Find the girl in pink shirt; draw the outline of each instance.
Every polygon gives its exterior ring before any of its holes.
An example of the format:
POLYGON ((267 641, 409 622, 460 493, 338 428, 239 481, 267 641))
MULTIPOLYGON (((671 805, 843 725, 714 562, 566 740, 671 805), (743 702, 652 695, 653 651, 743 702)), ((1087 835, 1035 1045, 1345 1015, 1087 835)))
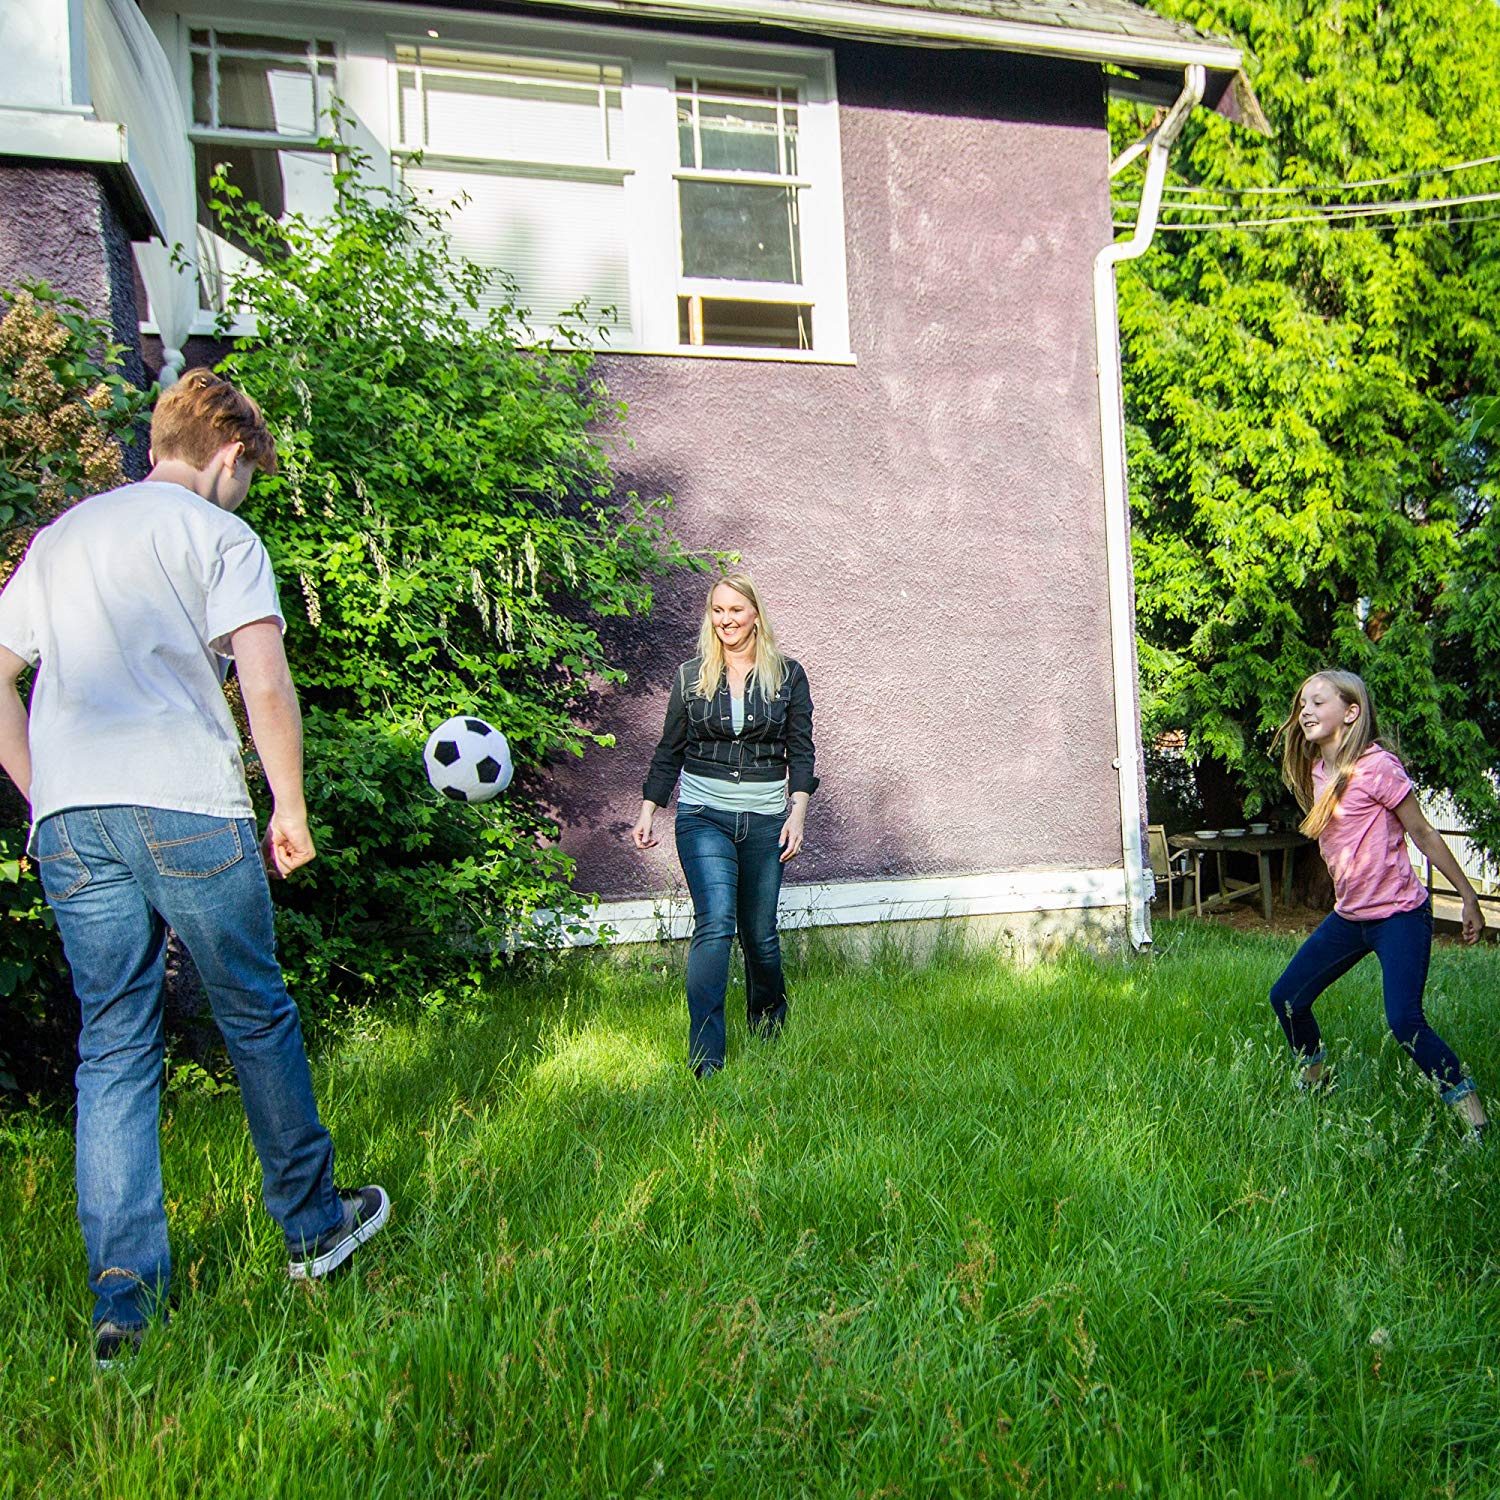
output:
POLYGON ((1464 1076, 1457 1057, 1427 1023, 1422 1002, 1432 941, 1432 904, 1406 853, 1407 836, 1462 896, 1463 941, 1476 942, 1485 925, 1475 892, 1443 839, 1426 821, 1401 761, 1377 743, 1374 714, 1364 682, 1352 673, 1324 670, 1303 682, 1277 738, 1284 743, 1283 778, 1306 815, 1300 829, 1317 840, 1335 886, 1335 909, 1301 946, 1271 991, 1271 1003, 1303 1068, 1302 1088, 1325 1085, 1325 1056, 1311 1006, 1321 993, 1371 951, 1381 964, 1386 1015, 1392 1034, 1459 1111, 1477 1140, 1488 1122, 1472 1080, 1464 1076))

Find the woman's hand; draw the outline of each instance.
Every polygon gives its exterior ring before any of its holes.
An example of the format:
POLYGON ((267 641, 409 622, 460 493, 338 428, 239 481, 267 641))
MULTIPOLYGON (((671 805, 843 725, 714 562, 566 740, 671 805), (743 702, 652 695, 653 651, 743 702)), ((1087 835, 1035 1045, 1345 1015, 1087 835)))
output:
POLYGON ((783 851, 779 859, 783 864, 796 857, 802 848, 804 840, 804 828, 807 806, 806 794, 795 794, 793 800, 792 809, 786 820, 781 831, 778 842, 783 851))
POLYGON ((1478 941, 1485 927, 1485 920, 1477 898, 1470 896, 1463 899, 1462 907, 1462 938, 1465 944, 1472 944, 1478 941))
POLYGON ((637 848, 644 850, 656 847, 659 841, 653 832, 653 823, 656 804, 648 800, 642 803, 638 818, 631 832, 631 837, 637 848))

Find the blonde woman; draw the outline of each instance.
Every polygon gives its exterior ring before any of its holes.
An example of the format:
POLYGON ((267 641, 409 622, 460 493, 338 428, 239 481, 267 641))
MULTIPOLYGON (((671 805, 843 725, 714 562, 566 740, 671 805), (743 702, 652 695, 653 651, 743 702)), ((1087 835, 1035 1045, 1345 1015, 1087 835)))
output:
POLYGON ((784 1023, 787 1003, 777 928, 777 907, 783 866, 801 851, 808 803, 817 786, 810 689, 803 667, 779 652, 769 617, 748 574, 731 574, 714 583, 707 600, 696 655, 678 668, 669 699, 663 733, 650 765, 632 841, 642 850, 657 846, 653 820, 681 777, 675 832, 678 852, 694 905, 694 929, 688 954, 689 1064, 700 1078, 719 1071, 726 1061, 724 1005, 732 940, 737 929, 745 962, 748 1024, 751 1035, 773 1036, 784 1023))
POLYGON ((1302 1088, 1326 1086, 1324 1053, 1311 1006, 1321 993, 1371 951, 1381 964, 1386 1015, 1393 1036, 1457 1109, 1477 1140, 1488 1122, 1472 1080, 1464 1076, 1457 1057, 1427 1022, 1422 1004, 1432 941, 1432 902, 1407 857, 1407 836, 1461 894, 1463 941, 1477 942, 1485 924, 1475 892, 1441 835, 1428 824, 1401 761, 1378 743, 1375 718, 1365 683, 1353 673, 1332 670, 1316 673, 1301 685, 1277 737, 1284 741, 1283 778, 1306 815, 1301 831, 1317 839, 1335 887, 1335 909, 1305 941, 1271 991, 1271 1003, 1303 1068, 1302 1088))

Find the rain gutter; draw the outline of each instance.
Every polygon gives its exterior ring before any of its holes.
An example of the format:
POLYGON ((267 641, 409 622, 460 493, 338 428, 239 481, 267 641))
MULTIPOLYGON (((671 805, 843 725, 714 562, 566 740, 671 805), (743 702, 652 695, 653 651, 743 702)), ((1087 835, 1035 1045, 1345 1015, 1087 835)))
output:
POLYGON ((1138 951, 1151 945, 1150 903, 1155 887, 1144 857, 1146 826, 1138 689, 1121 365, 1115 267, 1144 254, 1154 239, 1170 150, 1191 112, 1203 99, 1206 83, 1205 66, 1195 62, 1184 68, 1183 89, 1162 121, 1111 165, 1112 178, 1144 152, 1147 158, 1138 219, 1130 238, 1107 245, 1095 257, 1093 285, 1106 527, 1106 548, 1115 724, 1115 757, 1130 941, 1138 951))

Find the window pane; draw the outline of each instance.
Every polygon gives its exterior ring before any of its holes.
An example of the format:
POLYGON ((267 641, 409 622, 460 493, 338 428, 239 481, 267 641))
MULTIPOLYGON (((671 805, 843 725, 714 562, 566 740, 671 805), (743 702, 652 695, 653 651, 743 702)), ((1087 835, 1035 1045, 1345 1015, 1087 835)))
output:
POLYGON ((796 172, 796 98, 778 108, 779 87, 772 85, 759 86, 678 79, 679 164, 714 171, 748 171, 788 175, 796 172))
MULTIPOLYGON (((540 59, 520 59, 442 52, 424 48, 419 51, 422 74, 411 76, 424 95, 422 144, 433 153, 494 159, 599 164, 619 154, 623 75, 618 67, 540 59)), ((403 119, 414 121, 414 111, 408 112, 403 101, 403 119)), ((418 49, 406 49, 415 62, 418 49)))
POLYGON ((730 299, 679 297, 679 342, 684 345, 714 345, 808 349, 812 347, 812 309, 809 305, 766 303, 730 299))
POLYGON ((218 125, 223 128, 243 129, 309 136, 316 135, 317 119, 313 80, 308 72, 287 70, 265 60, 219 57, 218 125))
POLYGON ((797 284, 801 282, 800 243, 797 219, 797 189, 732 183, 682 182, 680 186, 683 274, 693 277, 775 282, 797 284))
POLYGON ((195 145, 202 306, 215 309, 222 307, 226 277, 250 262, 248 247, 238 236, 226 234, 210 207, 210 176, 221 163, 230 181, 274 218, 282 221, 288 213, 299 212, 315 219, 330 213, 334 204, 333 159, 320 153, 287 151, 213 143, 195 145))
POLYGON ((780 172, 780 147, 777 111, 774 105, 756 107, 705 100, 699 105, 699 128, 701 148, 701 167, 706 170, 735 170, 775 173, 780 172))
MULTIPOLYGON (((586 297, 590 319, 597 322, 606 307, 616 309, 609 326, 627 331, 630 326, 630 290, 624 191, 617 183, 573 182, 537 176, 511 177, 491 173, 411 166, 404 172, 406 182, 419 193, 431 193, 438 206, 463 198, 448 223, 455 250, 472 261, 508 272, 520 286, 520 299, 538 330, 552 324, 568 309, 586 297)), ((498 292, 488 300, 492 305, 504 299, 498 292)))
POLYGON ((212 59, 206 55, 194 53, 192 59, 193 120, 195 124, 209 125, 213 123, 211 109, 211 75, 212 59))

